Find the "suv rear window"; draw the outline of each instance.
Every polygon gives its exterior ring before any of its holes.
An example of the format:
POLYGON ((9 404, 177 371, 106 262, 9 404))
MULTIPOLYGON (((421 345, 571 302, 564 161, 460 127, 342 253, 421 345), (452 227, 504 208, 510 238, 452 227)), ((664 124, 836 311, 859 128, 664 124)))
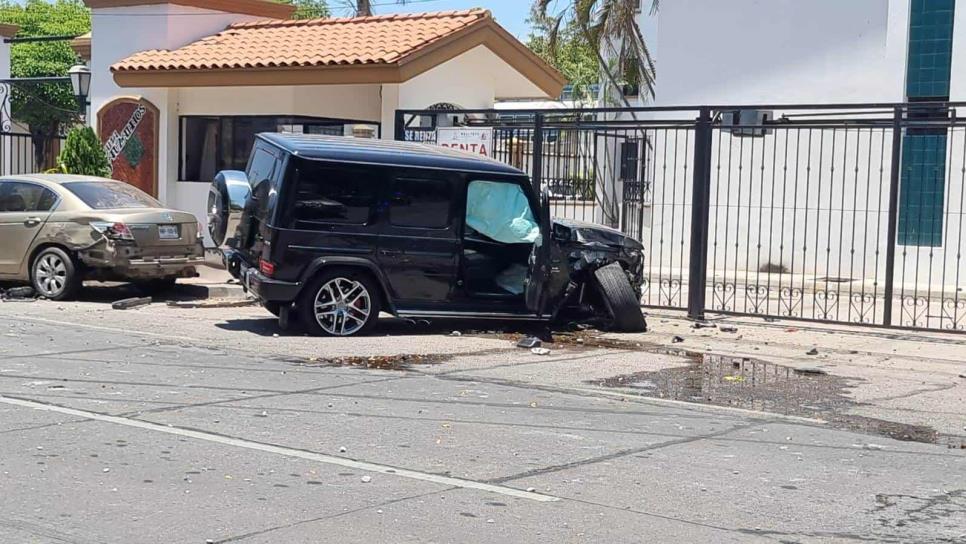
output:
POLYGON ((75 195, 92 209, 117 209, 150 208, 160 207, 159 203, 147 194, 128 184, 120 182, 73 182, 62 184, 65 188, 75 195))
POLYGON ((287 180, 294 182, 295 192, 292 205, 291 222, 292 227, 298 229, 311 229, 318 224, 347 224, 362 225, 369 222, 381 177, 381 170, 366 166, 344 165, 337 166, 317 161, 302 159, 292 159, 293 166, 287 180))

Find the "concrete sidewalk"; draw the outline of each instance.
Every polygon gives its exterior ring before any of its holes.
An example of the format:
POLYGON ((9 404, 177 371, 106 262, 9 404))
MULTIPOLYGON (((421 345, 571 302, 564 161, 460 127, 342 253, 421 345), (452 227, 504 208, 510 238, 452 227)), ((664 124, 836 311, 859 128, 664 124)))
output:
POLYGON ((694 328, 683 312, 665 311, 647 311, 650 332, 640 335, 606 335, 626 341, 646 341, 668 349, 685 350, 695 353, 737 357, 795 369, 813 370, 849 380, 848 397, 855 403, 846 409, 849 414, 929 427, 966 443, 966 334, 905 330, 776 320, 757 317, 710 317, 713 327, 694 328))

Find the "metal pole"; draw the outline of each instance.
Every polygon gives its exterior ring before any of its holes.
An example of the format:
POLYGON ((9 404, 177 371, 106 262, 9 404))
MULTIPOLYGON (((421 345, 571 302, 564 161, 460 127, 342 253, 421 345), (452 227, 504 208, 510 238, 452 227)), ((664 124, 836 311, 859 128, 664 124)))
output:
POLYGON ((883 315, 883 324, 887 326, 892 325, 895 259, 897 240, 898 204, 901 169, 902 121, 903 110, 901 106, 894 106, 893 132, 888 218, 887 243, 885 268, 885 286, 884 293, 885 303, 883 315))
POLYGON ((404 112, 401 110, 396 110, 394 118, 394 125, 393 129, 394 139, 398 141, 404 141, 405 139, 404 112))
POLYGON ((543 131, 544 121, 544 117, 542 113, 536 113, 534 120, 534 132, 532 140, 532 173, 531 180, 536 194, 540 196, 542 187, 543 148, 544 136, 543 131))
POLYGON ((711 157, 712 145, 711 108, 701 107, 695 127, 695 133, 693 169, 691 226, 689 269, 688 318, 695 320, 704 320, 705 314, 710 208, 711 157))

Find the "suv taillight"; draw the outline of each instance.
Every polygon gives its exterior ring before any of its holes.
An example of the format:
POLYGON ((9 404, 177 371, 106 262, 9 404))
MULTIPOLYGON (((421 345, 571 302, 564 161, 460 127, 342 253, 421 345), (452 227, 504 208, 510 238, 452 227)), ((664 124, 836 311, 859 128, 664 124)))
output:
POLYGON ((267 277, 272 277, 275 272, 275 264, 269 261, 263 259, 259 259, 259 269, 261 273, 267 277))

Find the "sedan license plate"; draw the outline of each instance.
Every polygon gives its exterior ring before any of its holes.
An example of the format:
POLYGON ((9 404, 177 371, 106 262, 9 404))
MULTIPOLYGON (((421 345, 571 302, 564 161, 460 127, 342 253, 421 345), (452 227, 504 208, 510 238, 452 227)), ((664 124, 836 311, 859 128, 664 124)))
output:
POLYGON ((158 231, 159 239, 165 240, 178 239, 180 238, 179 228, 178 225, 158 225, 158 231))

